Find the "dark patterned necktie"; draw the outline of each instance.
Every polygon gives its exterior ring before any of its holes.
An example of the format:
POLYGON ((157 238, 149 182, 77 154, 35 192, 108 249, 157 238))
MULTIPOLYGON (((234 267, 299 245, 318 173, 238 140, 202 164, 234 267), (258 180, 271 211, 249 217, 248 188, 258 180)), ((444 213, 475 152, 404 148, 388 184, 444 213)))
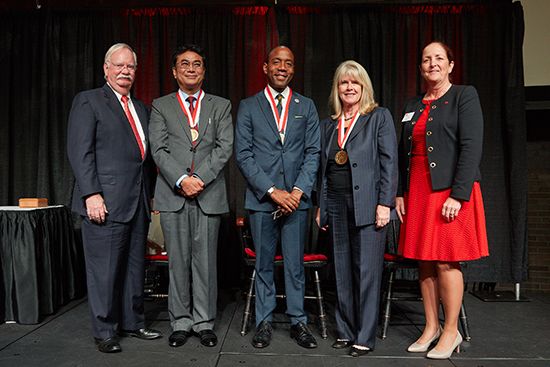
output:
POLYGON ((282 101, 284 97, 282 94, 278 94, 276 97, 277 101, 278 101, 277 108, 279 116, 281 115, 282 109, 282 101))

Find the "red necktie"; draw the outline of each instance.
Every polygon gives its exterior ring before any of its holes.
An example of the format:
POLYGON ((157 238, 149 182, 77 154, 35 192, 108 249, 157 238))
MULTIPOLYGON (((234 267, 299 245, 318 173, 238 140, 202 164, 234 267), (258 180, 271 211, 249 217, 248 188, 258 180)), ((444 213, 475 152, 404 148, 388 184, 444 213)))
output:
POLYGON ((189 104, 189 111, 192 116, 194 112, 194 103, 195 97, 193 96, 188 96, 186 100, 189 104))
POLYGON ((143 160, 145 156, 145 152, 143 144, 138 132, 135 121, 129 109, 129 104, 128 106, 129 99, 127 96, 123 95, 121 99, 124 105, 124 109, 129 122, 133 132, 140 151, 143 160))

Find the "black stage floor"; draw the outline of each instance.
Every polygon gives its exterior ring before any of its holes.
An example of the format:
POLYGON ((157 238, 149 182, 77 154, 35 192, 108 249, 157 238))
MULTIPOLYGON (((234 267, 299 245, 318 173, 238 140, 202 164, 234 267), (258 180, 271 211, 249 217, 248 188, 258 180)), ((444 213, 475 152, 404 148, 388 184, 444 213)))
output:
POLYGON ((550 294, 527 294, 531 302, 484 302, 469 294, 464 297, 471 328, 472 341, 463 343, 461 354, 454 354, 451 360, 437 361, 427 360, 423 354, 410 354, 404 350, 419 334, 422 323, 421 304, 417 302, 395 302, 387 340, 377 340, 376 350, 366 356, 353 358, 340 351, 331 348, 334 335, 331 327, 329 338, 322 340, 314 326, 310 324, 318 340, 319 348, 311 350, 302 349, 289 338, 289 326, 283 314, 276 315, 274 337, 270 347, 259 350, 251 347, 252 332, 242 338, 239 332, 244 301, 240 292, 220 292, 219 316, 216 331, 220 341, 215 348, 207 348, 200 345, 198 338, 192 338, 182 347, 174 348, 168 347, 167 340, 170 331, 166 308, 166 301, 148 301, 146 307, 150 326, 162 331, 165 336, 160 340, 144 341, 133 338, 123 338, 120 343, 124 352, 116 354, 104 354, 96 351, 89 329, 89 319, 86 298, 74 301, 38 325, 26 325, 6 324, 0 325, 0 367, 47 366, 204 366, 233 367, 238 366, 285 367, 390 366, 394 367, 407 366, 473 366, 477 367, 550 366, 550 294))

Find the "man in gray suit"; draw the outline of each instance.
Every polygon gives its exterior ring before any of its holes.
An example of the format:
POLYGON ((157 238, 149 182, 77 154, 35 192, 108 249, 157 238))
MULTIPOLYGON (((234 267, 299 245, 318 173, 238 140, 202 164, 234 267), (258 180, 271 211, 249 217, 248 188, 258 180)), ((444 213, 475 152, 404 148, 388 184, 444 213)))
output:
POLYGON ((248 184, 244 208, 249 210, 251 229, 256 249, 256 333, 252 341, 253 347, 262 348, 270 344, 272 333, 272 313, 276 305, 273 275, 275 251, 280 238, 284 259, 285 273, 285 290, 287 302, 287 313, 291 322, 291 335, 301 347, 314 348, 318 345, 307 326, 307 319, 303 306, 305 287, 303 260, 304 245, 307 225, 307 209, 311 207, 311 193, 319 164, 320 150, 320 139, 318 115, 314 104, 310 99, 292 91, 288 86, 294 74, 294 55, 288 47, 280 46, 271 50, 262 68, 269 82, 265 89, 253 96, 241 101, 237 116, 235 148, 237 163, 248 184))
POLYGON ((230 102, 226 99, 205 93, 201 88, 204 80, 206 59, 202 50, 196 45, 187 45, 177 49, 173 55, 173 75, 179 86, 179 91, 154 100, 149 124, 151 151, 155 162, 160 170, 156 186, 154 208, 160 212, 160 219, 169 260, 169 288, 168 307, 173 331, 169 338, 169 346, 176 347, 182 346, 193 332, 197 333, 203 346, 214 347, 218 339, 213 331, 216 312, 217 290, 216 252, 221 214, 228 212, 227 194, 223 169, 231 155, 233 142, 233 131, 230 102))

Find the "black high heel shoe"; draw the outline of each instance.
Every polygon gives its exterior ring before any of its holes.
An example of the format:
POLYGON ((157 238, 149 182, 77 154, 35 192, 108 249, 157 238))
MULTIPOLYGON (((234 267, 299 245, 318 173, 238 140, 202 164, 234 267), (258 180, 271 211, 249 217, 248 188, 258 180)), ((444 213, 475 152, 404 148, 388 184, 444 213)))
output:
POLYGON ((371 349, 365 346, 355 345, 353 345, 350 350, 349 355, 353 357, 358 357, 364 355, 365 355, 371 351, 371 349))
POLYGON ((343 349, 348 347, 352 345, 353 344, 352 341, 345 339, 338 339, 332 344, 332 348, 337 349, 343 349))

